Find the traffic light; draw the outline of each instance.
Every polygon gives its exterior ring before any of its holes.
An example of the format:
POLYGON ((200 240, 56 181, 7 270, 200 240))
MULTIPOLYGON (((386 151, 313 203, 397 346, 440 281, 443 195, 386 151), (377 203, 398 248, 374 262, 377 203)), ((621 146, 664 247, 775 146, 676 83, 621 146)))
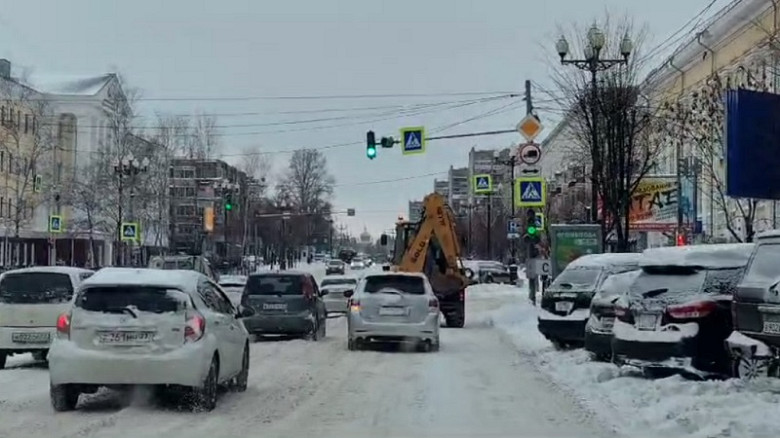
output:
POLYGON ((377 154, 375 137, 375 133, 372 131, 367 131, 367 145, 366 154, 369 159, 374 159, 377 154))
POLYGON ((224 207, 226 211, 230 211, 233 209, 233 205, 232 196, 231 194, 228 194, 225 199, 224 207))
POLYGON ((391 148, 395 145, 395 141, 393 137, 382 137, 380 141, 382 148, 391 148))
POLYGON ((538 234, 537 221, 536 213, 534 209, 528 209, 526 213, 526 234, 529 236, 535 236, 538 234))

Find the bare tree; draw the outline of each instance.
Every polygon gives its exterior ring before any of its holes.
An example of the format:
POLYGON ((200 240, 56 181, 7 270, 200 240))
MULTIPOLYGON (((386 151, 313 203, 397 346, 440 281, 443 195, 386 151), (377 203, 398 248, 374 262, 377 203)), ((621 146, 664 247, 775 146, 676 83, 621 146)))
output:
POLYGON ((98 262, 95 253, 95 231, 108 228, 103 215, 105 204, 104 200, 96 193, 96 188, 104 186, 110 176, 104 173, 99 161, 94 161, 81 168, 78 174, 78 178, 73 178, 67 182, 69 190, 65 192, 67 197, 64 201, 72 206, 76 214, 74 218, 74 225, 79 228, 87 230, 89 243, 87 266, 94 267, 98 262))
POLYGON ((244 204, 241 209, 243 226, 242 245, 246 252, 249 248, 247 244, 250 232, 250 216, 258 205, 260 205, 265 194, 268 182, 270 181, 270 173, 272 162, 269 155, 263 154, 259 146, 250 146, 243 149, 240 162, 237 167, 251 179, 249 190, 242 196, 244 204))
MULTIPOLYGON (((630 229, 629 214, 632 198, 642 178, 648 174, 660 149, 649 139, 655 117, 654 110, 640 87, 641 58, 635 49, 632 57, 626 59, 626 63, 607 69, 599 68, 598 80, 594 81, 590 72, 572 68, 556 67, 554 78, 563 98, 577 151, 571 151, 574 156, 583 155, 590 164, 590 176, 591 182, 602 202, 602 228, 606 239, 608 230, 614 232, 618 251, 628 251, 630 229)), ((619 45, 627 35, 640 46, 644 33, 636 30, 630 20, 626 19, 616 23, 607 19, 604 25, 607 44, 598 53, 600 59, 621 59, 624 55, 619 45)), ((579 47, 586 47, 588 43, 581 39, 574 39, 579 47)))
POLYGON ((217 124, 217 118, 212 115, 201 113, 195 116, 191 124, 191 139, 186 155, 189 158, 207 159, 215 157, 216 153, 219 148, 219 130, 217 124))

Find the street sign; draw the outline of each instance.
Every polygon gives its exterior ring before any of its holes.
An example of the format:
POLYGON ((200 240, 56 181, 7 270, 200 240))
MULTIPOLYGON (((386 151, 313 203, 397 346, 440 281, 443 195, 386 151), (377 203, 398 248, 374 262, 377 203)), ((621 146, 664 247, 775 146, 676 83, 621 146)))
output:
POLYGON ((532 142, 539 134, 543 129, 541 122, 532 114, 527 114, 516 126, 517 131, 529 142, 532 142))
POLYGON ((520 225, 518 221, 514 219, 507 219, 507 238, 511 239, 515 239, 520 237, 520 225))
POLYGON ((63 220, 62 216, 56 215, 51 215, 49 218, 49 232, 54 233, 63 233, 63 220))
POLYGON ((347 211, 347 216, 355 216, 355 209, 353 208, 348 208, 347 211))
POLYGON ((515 179, 515 207, 541 207, 545 205, 546 201, 546 186, 544 178, 540 177, 523 177, 515 179))
POLYGON ((404 155, 423 154, 425 153, 425 131, 424 127, 407 127, 400 130, 402 145, 402 152, 404 155))
POLYGON ((545 225, 544 217, 544 213, 540 212, 536 212, 535 215, 536 223, 536 227, 541 230, 543 230, 545 225))
POLYGON ((121 241, 139 241, 139 230, 138 223, 133 222, 121 223, 121 241))
POLYGON ((549 259, 535 259, 535 265, 536 263, 535 269, 536 273, 541 276, 551 276, 551 263, 549 259))
POLYGON ((473 176, 473 183, 474 193, 477 194, 492 193, 492 176, 489 174, 478 174, 473 176))
POLYGON ((519 155, 522 162, 528 165, 533 165, 539 162, 541 158, 541 149, 537 144, 533 143, 528 143, 520 147, 519 155))

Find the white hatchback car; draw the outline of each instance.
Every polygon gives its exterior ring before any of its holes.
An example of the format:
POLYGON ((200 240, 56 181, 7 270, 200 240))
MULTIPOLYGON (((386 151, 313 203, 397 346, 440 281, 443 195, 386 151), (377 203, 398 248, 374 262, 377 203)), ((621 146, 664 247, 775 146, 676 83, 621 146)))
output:
POLYGON ((348 322, 348 349, 353 350, 359 349, 370 341, 394 342, 414 342, 422 351, 435 351, 439 349, 440 310, 438 301, 427 278, 421 273, 385 272, 367 275, 361 279, 354 293, 344 293, 349 299, 348 322))
POLYGON ((123 388, 132 385, 157 385, 159 389, 177 393, 183 390, 185 399, 193 410, 212 410, 216 406, 218 385, 225 385, 236 391, 246 391, 249 371, 249 336, 243 324, 238 318, 252 315, 252 309, 237 311, 217 284, 203 274, 189 270, 167 270, 124 268, 104 268, 85 281, 77 292, 70 311, 61 315, 57 322, 58 336, 51 345, 49 356, 50 394, 53 407, 58 411, 75 409, 80 393, 94 393, 102 386, 123 388))
POLYGON ((4 368, 7 356, 32 352, 35 359, 42 360, 46 358, 51 341, 55 337, 57 319, 60 314, 70 308, 73 295, 80 283, 95 272, 77 267, 54 266, 10 270, 0 275, 0 369, 4 368))

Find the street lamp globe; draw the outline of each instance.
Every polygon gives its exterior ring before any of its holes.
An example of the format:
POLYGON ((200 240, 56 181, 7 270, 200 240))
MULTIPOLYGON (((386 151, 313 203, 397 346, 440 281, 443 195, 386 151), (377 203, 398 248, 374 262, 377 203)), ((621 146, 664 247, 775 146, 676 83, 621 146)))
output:
POLYGON ((605 46, 605 36, 603 32, 594 24, 589 30, 587 36, 588 42, 591 47, 596 54, 605 46))
POLYGON ((595 56, 595 52, 593 48, 590 44, 586 44, 583 50, 583 52, 584 56, 587 61, 591 61, 594 57, 595 56))
POLYGON ((620 52, 622 56, 626 59, 629 57, 632 51, 633 47, 633 43, 630 37, 626 34, 623 38, 620 44, 620 52))
POLYGON ((563 36, 562 35, 556 43, 556 50, 562 60, 564 60, 567 55, 568 55, 569 49, 569 44, 565 37, 563 36))

